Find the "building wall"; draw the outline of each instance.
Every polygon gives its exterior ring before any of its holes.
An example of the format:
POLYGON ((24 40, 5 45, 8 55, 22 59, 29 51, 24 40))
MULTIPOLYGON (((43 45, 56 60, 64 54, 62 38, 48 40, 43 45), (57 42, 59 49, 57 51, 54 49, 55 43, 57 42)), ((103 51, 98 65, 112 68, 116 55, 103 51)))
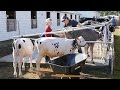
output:
MULTIPOLYGON (((29 34, 33 32, 33 30, 31 28, 31 12, 29 11, 16 11, 16 19, 19 23, 19 25, 20 35, 29 34)), ((34 29, 34 31, 35 31, 35 30, 34 29)))
MULTIPOLYGON (((0 41, 8 40, 9 39, 13 37, 14 36, 23 35, 30 34, 41 33, 45 31, 45 26, 46 22, 45 24, 46 16, 46 11, 37 11, 37 28, 32 29, 31 26, 31 11, 16 11, 17 28, 17 30, 15 31, 7 32, 7 28, 6 21, 7 20, 6 17, 6 11, 0 11, 0 41)), ((57 11, 50 11, 51 15, 52 23, 52 28, 54 32, 55 30, 63 28, 64 24, 64 23, 60 21, 60 26, 57 26, 57 16, 57 11)), ((60 19, 63 15, 64 17, 64 14, 66 13, 62 12, 59 11, 58 13, 60 13, 60 19)), ((67 15, 70 19, 70 15, 72 14, 68 13, 67 14, 67 15)), ((77 15, 77 22, 79 19, 79 15, 77 15)), ((73 13, 73 19, 75 19, 75 15, 73 13)))
POLYGON ((9 32, 7 32, 7 29, 6 22, 7 24, 6 19, 6 11, 0 11, 0 41, 8 40, 9 39, 13 36, 14 36, 18 34, 19 33, 15 31, 9 32))
POLYGON ((84 17, 93 18, 94 16, 97 17, 95 16, 100 17, 100 14, 98 12, 94 11, 79 11, 79 12, 81 15, 81 17, 84 17))

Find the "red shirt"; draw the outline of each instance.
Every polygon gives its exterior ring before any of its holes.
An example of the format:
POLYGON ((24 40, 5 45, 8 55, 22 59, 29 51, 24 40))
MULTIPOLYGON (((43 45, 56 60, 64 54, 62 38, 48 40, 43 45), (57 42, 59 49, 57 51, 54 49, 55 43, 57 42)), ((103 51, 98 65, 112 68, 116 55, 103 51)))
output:
MULTIPOLYGON (((47 32, 51 32, 53 30, 48 26, 46 26, 45 31, 47 32)), ((52 37, 52 34, 46 34, 45 37, 52 37)))

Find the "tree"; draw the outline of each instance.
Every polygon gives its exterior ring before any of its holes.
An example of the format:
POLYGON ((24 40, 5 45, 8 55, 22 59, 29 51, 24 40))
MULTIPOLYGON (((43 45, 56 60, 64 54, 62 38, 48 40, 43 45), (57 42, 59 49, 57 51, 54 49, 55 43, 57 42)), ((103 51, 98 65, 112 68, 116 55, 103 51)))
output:
POLYGON ((102 15, 100 16, 112 15, 120 15, 120 11, 97 11, 102 15))

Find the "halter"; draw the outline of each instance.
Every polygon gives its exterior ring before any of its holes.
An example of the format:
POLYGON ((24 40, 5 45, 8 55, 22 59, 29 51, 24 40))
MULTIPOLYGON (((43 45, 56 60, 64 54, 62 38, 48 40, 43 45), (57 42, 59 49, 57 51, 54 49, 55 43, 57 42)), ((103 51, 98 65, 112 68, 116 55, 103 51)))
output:
POLYGON ((76 49, 78 45, 78 43, 76 39, 74 40, 73 41, 73 45, 72 43, 73 48, 71 49, 76 49))

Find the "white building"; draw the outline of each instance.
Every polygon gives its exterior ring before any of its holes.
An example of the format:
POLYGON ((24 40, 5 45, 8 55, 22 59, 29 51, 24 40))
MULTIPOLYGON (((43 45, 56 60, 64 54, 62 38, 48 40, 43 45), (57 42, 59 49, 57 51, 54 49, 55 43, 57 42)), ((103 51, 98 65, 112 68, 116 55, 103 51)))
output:
POLYGON ((94 17, 99 18, 100 17, 100 13, 96 11, 79 11, 79 12, 81 15, 81 17, 93 18, 94 17))
POLYGON ((19 35, 33 34, 37 33, 41 33, 45 31, 45 22, 46 18, 52 18, 52 27, 53 31, 57 30, 58 29, 63 28, 64 23, 60 22, 61 15, 62 16, 66 14, 70 19, 77 19, 75 20, 79 21, 80 15, 78 12, 74 11, 0 11, 0 41, 9 40, 11 37, 19 35))
POLYGON ((54 31, 58 29, 63 28, 64 23, 60 21, 61 16, 67 15, 70 19, 74 19, 78 21, 79 21, 80 16, 81 17, 91 17, 96 16, 94 17, 98 17, 101 15, 97 12, 95 11, 0 11, 0 41, 8 40, 14 36, 20 35, 33 34, 37 33, 41 33, 45 31, 45 22, 46 18, 52 18, 52 27, 53 31, 54 31))

